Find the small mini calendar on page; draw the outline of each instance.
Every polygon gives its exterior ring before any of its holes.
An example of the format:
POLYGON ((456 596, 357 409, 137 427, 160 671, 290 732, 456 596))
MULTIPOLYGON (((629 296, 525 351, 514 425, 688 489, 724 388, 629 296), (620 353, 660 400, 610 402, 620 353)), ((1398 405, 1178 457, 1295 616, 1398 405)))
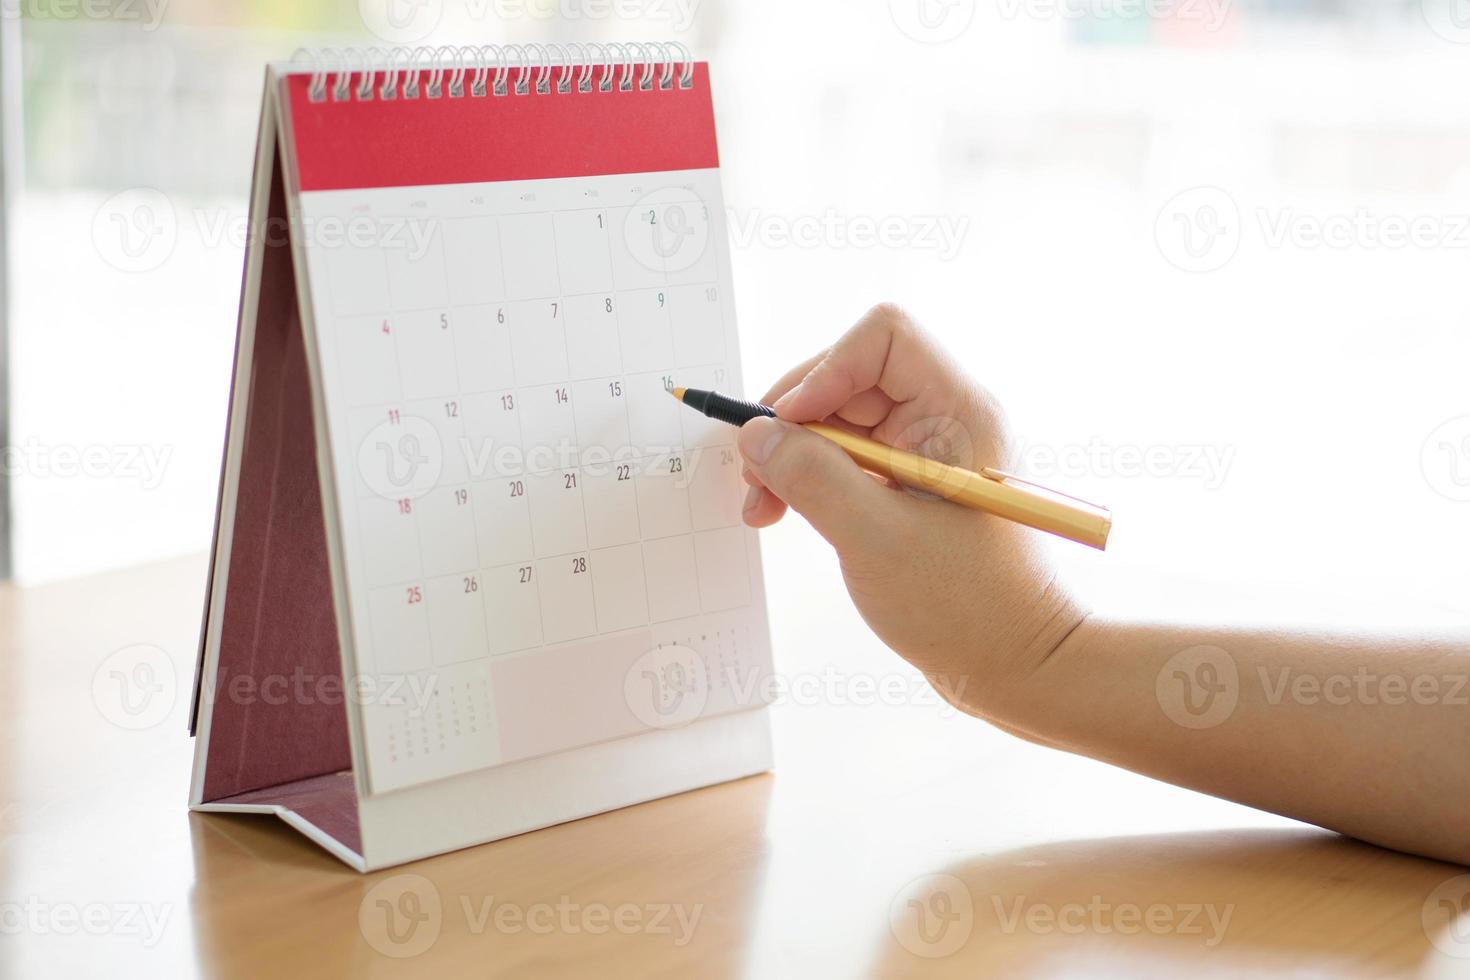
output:
POLYGON ((674 44, 517 46, 394 52, 365 63, 324 51, 267 72, 228 433, 196 703, 195 809, 276 813, 360 870, 383 866, 769 769, 771 752, 764 701, 771 660, 757 537, 740 522, 742 488, 732 429, 679 407, 673 386, 742 390, 708 70, 674 44))

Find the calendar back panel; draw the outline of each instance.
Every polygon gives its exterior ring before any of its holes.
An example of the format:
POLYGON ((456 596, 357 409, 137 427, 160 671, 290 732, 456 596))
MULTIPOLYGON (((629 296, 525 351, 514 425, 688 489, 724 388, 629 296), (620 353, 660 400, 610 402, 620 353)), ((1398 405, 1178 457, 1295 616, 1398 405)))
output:
MULTIPOLYGON (((207 801, 351 768, 337 629, 332 604, 308 373, 290 251, 283 242, 264 246, 250 377, 235 382, 249 384, 249 407, 245 427, 216 677, 204 679, 201 705, 211 716, 203 798, 207 801)), ((278 160, 270 196, 269 217, 280 228, 285 222, 284 187, 278 160)))

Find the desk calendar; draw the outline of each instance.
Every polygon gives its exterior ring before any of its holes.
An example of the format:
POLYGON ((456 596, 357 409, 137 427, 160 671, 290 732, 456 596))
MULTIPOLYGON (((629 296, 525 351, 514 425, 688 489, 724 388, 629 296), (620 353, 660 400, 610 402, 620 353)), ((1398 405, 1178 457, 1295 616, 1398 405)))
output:
POLYGON ((251 234, 195 713, 197 741, 192 805, 199 810, 275 813, 360 870, 391 864, 755 772, 771 764, 763 691, 771 663, 757 540, 740 522, 741 479, 731 429, 681 409, 667 392, 676 383, 738 391, 741 381, 708 73, 674 45, 514 46, 386 53, 368 61, 326 51, 268 70, 252 205, 251 231, 287 228, 289 235, 251 234))

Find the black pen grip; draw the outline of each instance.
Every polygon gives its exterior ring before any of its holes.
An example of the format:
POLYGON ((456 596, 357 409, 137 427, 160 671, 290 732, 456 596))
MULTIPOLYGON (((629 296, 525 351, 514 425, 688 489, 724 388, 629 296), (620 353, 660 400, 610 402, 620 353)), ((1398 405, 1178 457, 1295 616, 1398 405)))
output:
POLYGON ((686 389, 683 402, 706 416, 731 425, 740 426, 751 419, 762 416, 775 417, 775 411, 768 406, 723 395, 717 392, 694 389, 686 389))

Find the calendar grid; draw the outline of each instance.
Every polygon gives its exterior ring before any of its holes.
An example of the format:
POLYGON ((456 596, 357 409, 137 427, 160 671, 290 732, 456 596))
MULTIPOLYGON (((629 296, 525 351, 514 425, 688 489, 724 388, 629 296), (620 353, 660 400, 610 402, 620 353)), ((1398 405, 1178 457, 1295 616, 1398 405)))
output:
POLYGON ((365 515, 363 583, 371 600, 375 658, 381 670, 440 668, 655 627, 750 604, 739 504, 735 458, 691 434, 705 431, 662 394, 676 378, 720 380, 729 362, 719 276, 705 263, 674 276, 667 261, 652 265, 630 256, 611 230, 628 221, 629 208, 600 206, 509 211, 453 218, 435 231, 425 257, 374 253, 372 270, 355 280, 336 319, 344 353, 338 365, 358 429, 406 420, 434 426, 444 451, 433 484, 416 492, 402 510, 369 482, 355 481, 353 495, 365 515), (368 324, 386 309, 391 341, 378 356, 368 324), (489 453, 514 449, 513 464, 489 453))

